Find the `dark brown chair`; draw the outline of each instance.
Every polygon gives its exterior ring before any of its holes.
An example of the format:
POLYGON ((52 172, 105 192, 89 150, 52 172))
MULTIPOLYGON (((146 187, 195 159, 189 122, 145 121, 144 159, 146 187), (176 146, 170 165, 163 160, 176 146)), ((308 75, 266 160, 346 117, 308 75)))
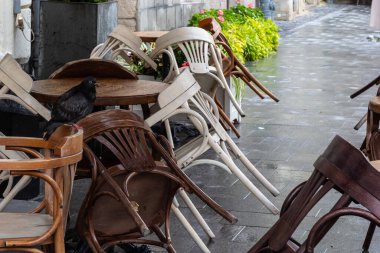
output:
POLYGON ((217 21, 214 18, 210 17, 199 21, 198 26, 210 32, 213 36, 216 44, 221 45, 226 52, 227 52, 228 56, 224 56, 223 61, 223 70, 226 77, 230 76, 234 76, 243 80, 260 98, 264 98, 258 89, 259 89, 270 97, 277 102, 280 100, 273 94, 263 85, 256 78, 236 57, 231 50, 230 45, 228 41, 223 34, 221 27, 217 21))
POLYGON ((171 147, 165 138, 161 136, 156 137, 144 121, 132 112, 125 110, 106 110, 89 115, 77 123, 83 127, 85 135, 84 139, 87 144, 91 143, 93 147, 102 147, 98 150, 92 149, 85 145, 85 154, 92 166, 92 183, 83 203, 78 216, 77 227, 79 234, 87 240, 93 252, 103 252, 107 248, 118 243, 140 243, 154 245, 165 248, 169 252, 175 252, 170 237, 169 215, 174 195, 180 187, 195 194, 218 213, 230 222, 237 221, 234 216, 222 208, 198 188, 177 166, 171 147), (151 232, 155 233, 159 240, 147 239, 142 238, 151 232), (164 233, 159 229, 164 224, 164 233))
POLYGON ((65 125, 58 128, 51 136, 49 140, 45 140, 37 138, 15 137, 0 137, 0 145, 11 150, 21 151, 30 156, 30 159, 0 159, 0 170, 9 170, 12 175, 26 175, 39 178, 45 183, 45 194, 43 199, 39 205, 35 209, 28 213, 19 213, 0 212, 0 252, 40 252, 65 253, 64 236, 71 195, 73 181, 77 162, 81 160, 82 156, 83 131, 74 127, 65 125), (41 251, 41 247, 45 250, 41 251))
MULTIPOLYGON (((211 32, 216 44, 222 47, 228 55, 222 55, 223 71, 224 76, 227 77, 233 76, 239 78, 256 93, 261 99, 265 98, 259 90, 259 89, 270 97, 275 101, 278 102, 279 100, 276 96, 267 89, 237 58, 233 53, 228 41, 222 33, 222 29, 219 23, 213 18, 209 17, 199 21, 198 26, 210 32, 211 32)), ((221 103, 216 97, 215 101, 218 107, 220 115, 224 122, 222 120, 221 122, 224 128, 227 129, 227 126, 224 125, 227 124, 236 135, 238 137, 240 137, 240 134, 233 124, 230 122, 228 117, 224 111, 221 103)))
POLYGON ((372 163, 368 162, 361 152, 339 136, 336 136, 322 155, 317 160, 314 164, 315 170, 309 179, 295 188, 287 197, 282 207, 280 218, 269 230, 249 251, 251 253, 269 253, 314 252, 314 248, 340 217, 349 215, 360 217, 370 221, 374 224, 380 226, 380 163, 372 163), (311 209, 332 189, 338 190, 342 195, 330 211, 317 221, 312 228, 305 242, 299 243, 292 238, 292 235, 302 221, 311 209), (349 206, 353 201, 362 205, 362 208, 349 206))
MULTIPOLYGON (((377 96, 370 99, 368 106, 368 110, 367 114, 363 117, 367 123, 366 136, 361 147, 362 152, 367 156, 370 161, 380 160, 380 131, 379 127, 380 119, 380 90, 377 91, 377 96)), ((362 247, 364 251, 368 251, 376 228, 376 224, 371 223, 368 230, 365 240, 362 247)))

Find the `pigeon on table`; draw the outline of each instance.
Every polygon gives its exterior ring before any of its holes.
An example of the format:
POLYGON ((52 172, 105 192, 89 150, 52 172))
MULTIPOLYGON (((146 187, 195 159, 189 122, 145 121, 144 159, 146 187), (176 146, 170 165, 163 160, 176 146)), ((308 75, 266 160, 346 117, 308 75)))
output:
POLYGON ((83 118, 92 112, 94 104, 96 97, 96 77, 89 76, 84 79, 80 84, 74 87, 67 91, 58 98, 56 102, 53 106, 51 113, 51 119, 47 123, 45 127, 45 131, 44 140, 48 139, 55 129, 64 124, 74 124, 79 120, 83 118))

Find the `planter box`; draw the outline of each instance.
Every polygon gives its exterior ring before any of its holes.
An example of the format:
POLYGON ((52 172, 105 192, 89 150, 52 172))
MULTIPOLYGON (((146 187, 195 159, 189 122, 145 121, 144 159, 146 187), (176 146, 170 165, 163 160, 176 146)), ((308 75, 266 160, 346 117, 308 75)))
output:
POLYGON ((71 3, 48 1, 41 1, 40 26, 40 41, 39 70, 37 74, 39 79, 47 78, 51 73, 66 63, 73 60, 88 58, 93 48, 100 43, 104 42, 109 34, 117 24, 117 2, 115 1, 97 4, 89 3, 71 3))

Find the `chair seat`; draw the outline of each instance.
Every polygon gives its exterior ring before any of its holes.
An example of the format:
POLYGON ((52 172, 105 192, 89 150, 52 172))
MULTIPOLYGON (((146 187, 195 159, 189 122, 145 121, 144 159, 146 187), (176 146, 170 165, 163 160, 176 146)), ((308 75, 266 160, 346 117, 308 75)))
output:
MULTIPOLYGON (((186 161, 192 156, 192 152, 191 151, 198 147, 202 144, 203 140, 203 137, 204 136, 200 135, 189 141, 175 150, 175 154, 180 167, 182 166, 182 162, 186 161)), ((221 141, 219 137, 213 129, 210 129, 210 134, 215 141, 217 142, 221 141)), ((208 145, 204 147, 204 151, 202 152, 206 152, 209 148, 209 145, 207 144, 208 145)))
POLYGON ((27 238, 38 237, 44 234, 51 227, 52 223, 52 217, 46 214, 24 213, 0 213, 0 242, 2 239, 21 238, 27 238))

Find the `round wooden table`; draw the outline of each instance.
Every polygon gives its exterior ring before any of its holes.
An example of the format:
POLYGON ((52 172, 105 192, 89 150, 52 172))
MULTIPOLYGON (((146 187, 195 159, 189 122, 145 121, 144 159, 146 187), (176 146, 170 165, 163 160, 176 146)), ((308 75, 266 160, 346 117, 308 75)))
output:
MULTIPOLYGON (((139 80, 116 78, 97 78, 98 87, 96 89, 97 93, 95 105, 102 106, 113 106, 120 105, 122 106, 155 103, 160 92, 167 88, 169 84, 155 81, 139 80)), ((31 93, 37 100, 43 103, 54 103, 58 97, 71 88, 79 84, 84 78, 64 78, 62 79, 49 79, 36 81, 33 83, 33 87, 31 93)))
POLYGON ((169 32, 167 31, 140 31, 138 32, 134 32, 135 35, 139 37, 140 37, 143 42, 155 42, 157 39, 158 38, 167 33, 169 32))

